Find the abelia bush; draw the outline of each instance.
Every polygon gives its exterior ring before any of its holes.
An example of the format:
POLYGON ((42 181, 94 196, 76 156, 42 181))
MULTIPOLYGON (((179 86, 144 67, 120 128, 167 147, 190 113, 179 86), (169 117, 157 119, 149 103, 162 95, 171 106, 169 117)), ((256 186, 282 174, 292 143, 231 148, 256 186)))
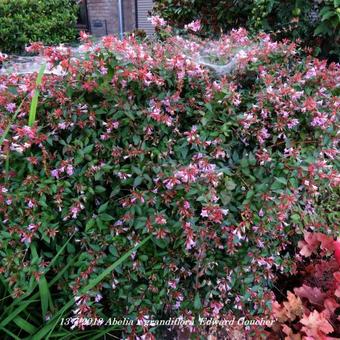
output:
MULTIPOLYGON (((32 313, 44 307, 47 321, 71 299, 77 300, 71 315, 81 317, 128 317, 141 322, 150 318, 182 317, 189 320, 197 315, 224 318, 232 314, 246 317, 269 316, 274 296, 271 288, 279 274, 287 275, 296 271, 297 244, 307 231, 336 236, 338 219, 335 207, 338 199, 339 176, 337 154, 339 65, 301 56, 296 44, 272 42, 266 34, 250 40, 245 30, 240 28, 214 42, 170 36, 163 42, 139 42, 132 36, 122 41, 114 37, 104 37, 100 45, 95 45, 83 34, 88 52, 80 59, 73 58, 67 48, 46 48, 45 53, 51 66, 59 66, 60 74, 45 75, 41 84, 36 124, 28 127, 28 116, 36 75, 2 75, 0 79, 0 129, 10 128, 1 146, 1 177, 0 206, 1 216, 0 271, 15 301, 29 292, 34 282, 44 280, 50 282, 58 272, 60 277, 53 289, 54 300, 43 307, 31 304, 32 313), (129 250, 149 235, 153 236, 93 288, 84 292, 83 288, 129 250), (19 114, 12 120, 15 110, 19 114)), ((154 333, 155 329, 140 326, 123 329, 129 334, 154 333)), ((206 331, 194 325, 190 333, 206 331)), ((81 322, 75 322, 71 327, 86 328, 81 322)), ((307 244, 305 252, 312 251, 307 244)))

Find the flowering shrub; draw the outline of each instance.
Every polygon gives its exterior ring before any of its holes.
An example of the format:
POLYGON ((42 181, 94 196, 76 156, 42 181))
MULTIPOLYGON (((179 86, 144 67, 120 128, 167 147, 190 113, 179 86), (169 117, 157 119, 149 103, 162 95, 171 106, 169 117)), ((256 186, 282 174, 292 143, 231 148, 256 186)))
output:
MULTIPOLYGON (((295 271, 296 246, 304 231, 316 231, 335 236, 337 215, 334 211, 338 198, 337 125, 339 66, 308 57, 301 58, 295 44, 272 42, 266 34, 251 40, 242 28, 213 42, 171 36, 161 43, 140 43, 132 36, 123 41, 110 37, 103 38, 101 46, 95 45, 83 34, 89 52, 81 59, 73 59, 68 49, 46 48, 45 54, 51 64, 61 67, 63 75, 45 75, 42 80, 36 124, 28 127, 28 112, 36 75, 6 75, 0 77, 0 127, 4 132, 10 123, 10 129, 1 146, 1 175, 0 208, 2 218, 0 235, 1 273, 14 301, 25 298, 37 280, 45 298, 41 306, 30 303, 27 310, 34 315, 41 312, 49 328, 57 311, 70 306, 66 301, 77 300, 71 315, 78 317, 129 317, 140 322, 140 326, 125 327, 124 331, 132 334, 154 332, 142 323, 149 318, 182 317, 189 320, 197 315, 222 318, 232 314, 247 317, 269 315, 274 295, 271 288, 278 274, 288 274, 295 271), (153 236, 107 276, 103 271, 148 235, 153 236), (209 56, 209 68, 200 64, 202 51, 209 56), (97 280, 94 287, 83 292, 91 280, 97 280), (221 77, 220 67, 233 64, 221 77), (16 110, 18 114, 16 121, 10 120, 16 110), (53 294, 49 295, 46 281, 53 294)), ((64 327, 86 328, 78 319, 64 327)), ((37 329, 41 326, 35 317, 30 320, 37 329)), ((197 325, 190 328, 190 332, 202 331, 197 325)), ((2 320, 11 312, 5 309, 2 320)))
POLYGON ((291 0, 287 1, 277 0, 254 0, 250 1, 242 0, 211 0, 208 7, 205 1, 199 0, 156 0, 154 10, 172 25, 182 27, 194 20, 201 20, 203 25, 201 34, 218 34, 222 31, 227 31, 236 27, 245 27, 255 32, 262 30, 272 33, 278 40, 285 38, 302 41, 307 46, 313 48, 315 53, 325 57, 329 57, 338 60, 340 51, 338 47, 339 41, 339 18, 340 4, 338 0, 291 0))
POLYGON ((309 337, 313 339, 335 339, 329 335, 340 336, 340 330, 339 303, 340 295, 340 241, 336 242, 331 238, 321 233, 315 233, 305 232, 305 241, 299 242, 300 249, 300 254, 305 257, 310 257, 313 253, 317 256, 306 265, 301 260, 299 273, 302 286, 298 288, 294 288, 294 293, 288 291, 287 296, 288 300, 282 303, 274 302, 273 307, 274 314, 278 321, 273 328, 275 334, 285 335, 285 339, 301 339, 305 337, 309 337), (321 255, 322 254, 333 254, 335 258, 328 258, 326 261, 321 255))
POLYGON ((4 0, 0 2, 0 51, 7 52, 22 52, 27 44, 34 41, 41 41, 47 44, 55 44, 64 43, 76 40, 77 34, 76 26, 78 6, 74 0, 47 0, 43 1, 37 0, 4 0))

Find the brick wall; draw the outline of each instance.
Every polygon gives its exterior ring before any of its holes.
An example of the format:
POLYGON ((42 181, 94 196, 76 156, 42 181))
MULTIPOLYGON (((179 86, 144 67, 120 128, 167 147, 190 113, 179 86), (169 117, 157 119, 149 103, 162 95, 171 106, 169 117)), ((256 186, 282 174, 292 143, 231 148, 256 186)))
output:
MULTIPOLYGON (((90 28, 93 35, 98 36, 102 36, 108 34, 115 34, 119 32, 118 0, 87 0, 87 5, 90 28)), ((134 0, 122 0, 123 7, 124 25, 124 31, 132 31, 135 27, 135 11, 134 0)))
POLYGON ((135 9, 135 1, 133 0, 122 0, 123 5, 124 19, 124 27, 125 31, 131 31, 135 29, 136 27, 136 22, 135 18, 136 14, 135 9))

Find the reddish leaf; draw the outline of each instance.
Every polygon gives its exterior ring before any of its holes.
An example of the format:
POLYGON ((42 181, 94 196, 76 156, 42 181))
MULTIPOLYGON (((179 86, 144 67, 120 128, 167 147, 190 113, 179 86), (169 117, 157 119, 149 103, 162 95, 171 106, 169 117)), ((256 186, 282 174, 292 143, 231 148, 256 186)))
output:
POLYGON ((280 304, 276 301, 274 301, 272 305, 272 310, 273 314, 278 321, 280 322, 284 322, 288 320, 287 313, 286 314, 286 309, 280 304))
POLYGON ((333 275, 335 279, 339 284, 340 282, 340 271, 338 272, 333 273, 333 275))
POLYGON ((319 313, 319 312, 315 310, 308 315, 309 316, 305 315, 304 316, 300 321, 305 327, 301 328, 306 334, 307 335, 315 338, 316 339, 320 339, 321 336, 328 334, 333 332, 334 330, 332 326, 325 317, 323 313, 319 313))
POLYGON ((315 233, 311 233, 306 231, 304 233, 304 241, 299 241, 298 246, 301 250, 300 249, 300 254, 306 257, 309 257, 317 248, 319 244, 319 240, 317 238, 315 233))
POLYGON ((300 298, 295 296, 294 294, 289 291, 288 291, 287 295, 288 301, 283 302, 283 304, 286 310, 286 314, 289 319, 293 321, 296 317, 300 317, 302 316, 304 312, 304 308, 302 302, 300 298))
POLYGON ((295 294, 301 298, 307 298, 310 302, 311 303, 315 305, 323 305, 324 300, 326 296, 326 294, 322 292, 319 288, 315 287, 313 288, 308 286, 304 284, 302 287, 294 289, 295 294))
POLYGON ((335 241, 334 244, 335 252, 334 256, 335 254, 335 258, 337 262, 339 265, 340 267, 340 241, 335 241))
POLYGON ((283 325, 282 329, 283 331, 287 336, 286 335, 285 340, 300 340, 302 339, 301 335, 297 334, 294 334, 291 328, 286 325, 283 325))
MULTIPOLYGON (((308 257, 320 247, 322 250, 331 252, 333 251, 335 246, 333 238, 326 235, 322 233, 313 233, 305 231, 304 234, 304 241, 299 241, 298 246, 301 250, 300 249, 300 254, 306 257, 308 257)), ((339 257, 340 255, 340 241, 339 243, 339 257)))
POLYGON ((330 237, 322 233, 317 233, 317 239, 318 239, 320 243, 320 247, 321 249, 326 251, 333 252, 334 250, 335 244, 334 246, 334 241, 333 237, 330 237))
POLYGON ((326 300, 325 298, 324 305, 325 309, 327 312, 329 316, 333 315, 335 311, 339 306, 340 308, 340 304, 338 304, 334 298, 327 298, 326 300))
POLYGON ((333 274, 333 275, 336 281, 336 290, 334 294, 336 297, 340 298, 340 272, 336 272, 334 273, 333 274))

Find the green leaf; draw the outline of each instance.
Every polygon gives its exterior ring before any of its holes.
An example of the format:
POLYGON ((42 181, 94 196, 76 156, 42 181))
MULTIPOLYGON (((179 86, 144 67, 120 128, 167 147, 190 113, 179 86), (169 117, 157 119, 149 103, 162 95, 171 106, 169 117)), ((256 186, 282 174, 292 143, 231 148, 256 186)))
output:
POLYGON ((100 214, 106 211, 108 207, 109 202, 107 202, 105 203, 99 207, 98 212, 100 214))
POLYGON ((228 191, 222 191, 220 194, 221 202, 222 200, 223 205, 228 205, 230 202, 232 197, 228 191))
POLYGON ((292 216, 291 217, 294 222, 300 222, 301 220, 300 215, 298 214, 292 214, 292 216))
POLYGON ((100 185, 96 186, 95 187, 95 192, 98 193, 102 193, 106 191, 106 189, 102 186, 98 186, 100 185))
POLYGON ((95 219, 92 218, 88 220, 85 227, 85 231, 87 231, 91 229, 95 224, 95 219))
POLYGON ((321 19, 323 21, 324 21, 336 15, 336 13, 332 11, 329 11, 324 14, 323 15, 321 19))
POLYGON ((248 200, 252 198, 254 196, 255 192, 252 190, 251 190, 247 192, 246 199, 248 200))
POLYGON ((202 305, 201 306, 201 301, 199 293, 197 292, 195 296, 194 303, 194 307, 196 310, 200 309, 202 305))
POLYGON ((94 147, 93 143, 92 145, 90 145, 86 147, 83 149, 83 153, 86 154, 91 153, 94 147))
POLYGON ((6 333, 11 336, 11 340, 22 340, 18 337, 13 333, 5 328, 2 328, 2 330, 6 333))
POLYGON ((283 177, 275 177, 275 180, 280 183, 286 185, 287 185, 287 179, 283 177))
POLYGON ((225 188, 230 191, 234 190, 236 187, 237 186, 235 182, 230 179, 226 179, 225 184, 225 188))
POLYGON ((135 187, 139 186, 142 182, 143 181, 143 177, 139 176, 135 178, 133 185, 135 187))
POLYGON ((205 105, 208 110, 208 111, 212 112, 213 110, 211 103, 206 103, 205 105))
POLYGON ((118 252, 115 246, 111 245, 110 244, 109 249, 110 253, 115 256, 118 256, 118 252))
POLYGON ((106 213, 103 213, 98 216, 102 221, 111 221, 115 219, 110 215, 106 213))
POLYGON ((159 239, 156 238, 154 241, 154 243, 158 246, 163 249, 167 248, 167 242, 165 240, 159 239))

